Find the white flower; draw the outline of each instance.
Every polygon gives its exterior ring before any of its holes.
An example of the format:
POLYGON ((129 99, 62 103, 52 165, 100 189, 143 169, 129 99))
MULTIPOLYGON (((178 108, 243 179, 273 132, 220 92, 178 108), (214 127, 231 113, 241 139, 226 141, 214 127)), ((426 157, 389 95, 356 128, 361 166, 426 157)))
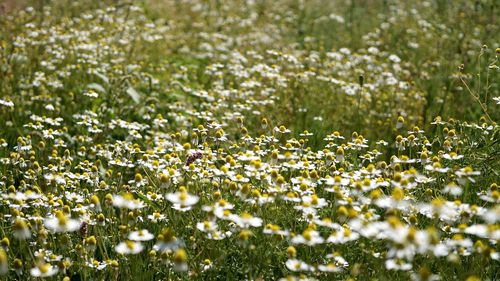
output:
POLYGON ((442 173, 446 173, 451 169, 449 168, 442 168, 439 162, 437 162, 432 165, 427 165, 426 164, 425 169, 429 171, 442 173))
POLYGON ((186 207, 190 207, 194 205, 199 201, 199 197, 195 195, 188 194, 185 190, 181 190, 181 191, 173 193, 169 193, 166 195, 166 199, 175 205, 179 205, 182 208, 186 207))
POLYGON ((458 196, 462 194, 463 191, 462 188, 453 182, 445 186, 445 187, 443 190, 444 193, 446 193, 450 194, 454 196, 458 196))
POLYGON ((0 105, 7 107, 13 108, 14 107, 14 103, 12 101, 8 100, 0 99, 0 105))
POLYGON ((66 215, 61 212, 57 212, 55 216, 55 217, 46 218, 45 221, 45 226, 50 230, 53 232, 72 232, 78 230, 80 227, 80 221, 73 219, 68 218, 66 215))
POLYGON ((92 258, 91 260, 86 262, 86 265, 89 267, 94 268, 98 270, 102 270, 107 267, 107 263, 105 262, 99 262, 99 261, 92 258))
POLYGON ((386 269, 393 270, 400 270, 407 271, 412 269, 412 264, 408 263, 407 263, 403 260, 388 259, 387 261, 386 259, 385 265, 386 269))
POLYGON ((154 237, 154 235, 150 233, 147 229, 142 229, 144 230, 134 231, 130 233, 129 232, 128 238, 129 240, 136 241, 148 241, 153 239, 154 237))
POLYGON ((327 242, 337 244, 342 244, 351 241, 356 240, 361 236, 356 232, 352 231, 348 228, 342 227, 342 229, 337 231, 335 231, 328 237, 327 242))
POLYGON ((278 235, 286 237, 288 237, 290 233, 286 230, 281 230, 281 228, 277 225, 269 224, 264 228, 263 233, 266 234, 271 234, 278 235))
POLYGON ((248 228, 249 226, 256 227, 260 227, 262 224, 262 219, 258 218, 259 217, 254 217, 250 214, 246 213, 244 213, 240 216, 236 215, 232 215, 230 216, 230 220, 234 222, 239 226, 243 228, 248 228))
POLYGON ((314 267, 300 260, 296 259, 288 259, 285 264, 286 266, 289 270, 297 272, 298 271, 314 271, 314 267))
POLYGON ((8 261, 7 254, 4 249, 0 247, 0 275, 3 275, 8 273, 8 261))
POLYGON ((324 238, 322 238, 318 231, 307 229, 301 234, 303 235, 298 235, 292 238, 291 242, 294 244, 305 244, 309 246, 313 246, 324 242, 324 238))
POLYGON ((141 243, 132 241, 131 240, 127 240, 127 241, 119 243, 115 248, 115 251, 121 254, 126 255, 133 254, 137 254, 141 252, 144 248, 144 247, 141 243))
POLYGON ((145 204, 141 201, 137 199, 134 199, 132 194, 128 193, 122 196, 120 195, 114 195, 113 198, 113 206, 120 208, 124 208, 133 210, 138 209, 145 207, 145 204))
POLYGON ((452 152, 448 153, 447 153, 443 155, 443 159, 444 158, 448 160, 458 160, 463 158, 464 156, 465 155, 460 155, 456 153, 452 152))
POLYGON ((44 278, 45 277, 49 277, 54 275, 58 272, 58 268, 48 263, 42 263, 35 267, 30 270, 30 274, 34 277, 40 277, 44 278))
POLYGON ((13 226, 13 233, 15 238, 20 240, 24 240, 29 238, 31 237, 31 233, 27 224, 26 225, 26 221, 23 219, 16 219, 13 226))
POLYGON ((208 233, 212 232, 217 231, 218 228, 216 223, 212 221, 207 221, 209 220, 202 222, 198 222, 196 226, 198 230, 202 231, 203 232, 208 233))
POLYGON ((342 268, 335 265, 335 263, 331 263, 323 265, 318 265, 318 270, 324 272, 342 272, 343 270, 342 268))

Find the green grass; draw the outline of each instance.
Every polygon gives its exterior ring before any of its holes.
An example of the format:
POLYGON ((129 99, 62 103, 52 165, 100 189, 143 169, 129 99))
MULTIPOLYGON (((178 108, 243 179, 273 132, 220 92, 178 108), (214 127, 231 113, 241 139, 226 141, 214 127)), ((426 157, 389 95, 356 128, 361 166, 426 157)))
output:
POLYGON ((17 10, 0 12, 0 124, 0 278, 15 280, 254 280, 475 280, 499 280, 499 192, 500 150, 498 65, 498 4, 494 1, 366 1, 362 4, 355 1, 135 1, 93 1, 39 0, 17 10), (132 232, 146 229, 154 238, 133 242, 132 232), (333 264, 337 272, 325 272, 325 264, 333 264), (177 246, 164 250, 162 242, 177 246), (184 202, 184 210, 174 202, 184 202), (218 228, 205 231, 211 224, 218 228))

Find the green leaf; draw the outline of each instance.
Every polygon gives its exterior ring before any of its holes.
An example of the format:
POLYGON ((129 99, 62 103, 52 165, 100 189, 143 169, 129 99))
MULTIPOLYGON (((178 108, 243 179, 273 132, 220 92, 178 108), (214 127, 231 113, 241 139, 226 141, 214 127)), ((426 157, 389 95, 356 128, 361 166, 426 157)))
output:
POLYGON ((135 103, 139 103, 140 101, 140 95, 133 87, 129 87, 126 91, 129 96, 133 99, 135 103))
POLYGON ((98 72, 93 73, 98 77, 107 85, 109 85, 109 81, 108 77, 103 74, 102 74, 98 72))
POLYGON ((97 92, 103 94, 107 93, 106 92, 105 88, 101 85, 97 83, 90 83, 92 84, 88 84, 87 87, 89 89, 95 90, 97 92))

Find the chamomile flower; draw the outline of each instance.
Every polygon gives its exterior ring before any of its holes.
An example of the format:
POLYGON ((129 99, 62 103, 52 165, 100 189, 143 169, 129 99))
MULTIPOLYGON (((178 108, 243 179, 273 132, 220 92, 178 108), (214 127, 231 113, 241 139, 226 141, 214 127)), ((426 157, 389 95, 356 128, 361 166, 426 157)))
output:
POLYGON ((388 259, 385 261, 385 265, 386 269, 393 270, 397 270, 408 271, 412 269, 412 264, 400 259, 388 259))
POLYGON ((176 250, 173 256, 173 260, 174 268, 173 266, 174 271, 180 272, 184 272, 188 270, 187 259, 187 255, 186 251, 182 248, 176 250))
POLYGON ((45 219, 45 225, 50 231, 55 232, 72 232, 76 231, 80 229, 81 222, 78 220, 72 219, 70 218, 62 212, 61 211, 57 211, 55 215, 51 217, 45 219))
POLYGON ((141 229, 143 230, 134 231, 129 233, 128 238, 129 240, 134 241, 148 241, 154 239, 154 235, 150 233, 147 229, 141 229))
POLYGON ((291 131, 291 130, 286 128, 286 127, 282 125, 278 127, 274 127, 274 131, 278 133, 285 134, 292 132, 291 131))
POLYGON ((261 218, 255 217, 248 213, 243 213, 239 216, 237 215, 233 215, 229 218, 239 226, 243 228, 254 227, 261 227, 263 222, 261 218))
POLYGON ((450 194, 454 196, 460 196, 462 193, 463 192, 462 187, 453 182, 445 186, 445 187, 443 190, 443 192, 450 194))
POLYGON ((314 271, 314 267, 308 264, 301 260, 297 259, 288 259, 285 264, 288 269, 295 272, 306 271, 314 271))
POLYGON ((324 243, 324 239, 320 234, 318 231, 310 229, 306 229, 303 233, 292 238, 291 241, 294 244, 304 244, 310 246, 315 246, 315 245, 324 243))
POLYGON ((277 225, 269 224, 267 224, 263 231, 264 234, 269 234, 278 235, 284 237, 286 237, 290 235, 289 231, 283 230, 277 225))
POLYGON ((13 230, 13 234, 15 238, 21 240, 25 240, 31 237, 31 233, 29 228, 25 220, 19 218, 14 221, 13 230))
POLYGON ((329 263, 327 264, 322 264, 317 266, 317 269, 322 272, 335 273, 342 272, 343 270, 343 268, 339 267, 334 263, 329 263))
POLYGON ((86 266, 99 270, 99 271, 105 269, 108 265, 107 263, 103 261, 101 262, 92 258, 88 261, 86 262, 86 266))
POLYGON ((134 196, 130 193, 126 193, 122 195, 114 195, 112 199, 113 205, 114 206, 120 208, 128 209, 132 210, 144 208, 146 206, 145 205, 142 201, 138 199, 134 199, 134 196))
POLYGON ((124 242, 120 242, 115 248, 115 251, 120 254, 127 255, 140 253, 144 248, 144 247, 141 243, 130 240, 128 240, 124 242))
POLYGON ((194 204, 195 205, 199 200, 199 197, 195 195, 190 194, 184 189, 186 188, 181 188, 180 191, 173 193, 168 193, 165 198, 169 201, 174 204, 173 208, 178 210, 185 211, 190 210, 194 204))
POLYGON ((5 275, 8 271, 8 263, 7 254, 3 248, 0 248, 0 275, 5 275))
POLYGON ((30 276, 43 278, 52 276, 58 273, 58 268, 48 263, 41 262, 35 267, 30 269, 30 274, 32 275, 30 276))
POLYGON ((178 239, 174 236, 174 232, 169 228, 164 228, 161 233, 158 237, 158 242, 154 245, 153 249, 157 251, 170 251, 178 249, 184 245, 183 242, 178 239))

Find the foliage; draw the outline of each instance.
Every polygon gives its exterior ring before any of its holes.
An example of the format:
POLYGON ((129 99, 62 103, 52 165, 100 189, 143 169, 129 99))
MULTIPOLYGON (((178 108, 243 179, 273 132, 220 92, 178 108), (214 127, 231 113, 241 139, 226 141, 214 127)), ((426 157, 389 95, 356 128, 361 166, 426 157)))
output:
POLYGON ((497 13, 496 1, 368 1, 363 6, 354 1, 197 1, 71 1, 34 1, 34 6, 3 13, 0 19, 0 204, 0 273, 8 279, 121 280, 199 279, 204 280, 316 280, 495 280, 499 279, 500 193, 498 189, 500 149, 498 68, 497 13))

